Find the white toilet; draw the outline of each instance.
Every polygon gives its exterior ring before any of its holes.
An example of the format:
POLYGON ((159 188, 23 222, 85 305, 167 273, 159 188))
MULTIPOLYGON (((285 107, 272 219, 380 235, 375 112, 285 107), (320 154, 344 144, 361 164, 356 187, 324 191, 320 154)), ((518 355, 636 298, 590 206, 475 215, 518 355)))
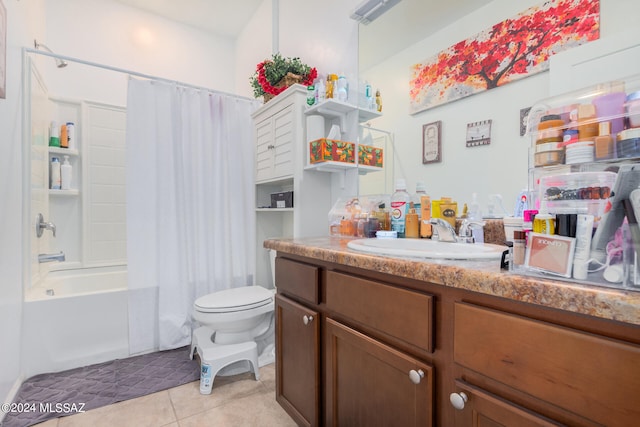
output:
POLYGON ((194 303, 193 318, 201 325, 192 332, 191 359, 197 351, 202 365, 200 392, 209 395, 215 375, 229 375, 245 372, 251 368, 257 381, 259 376, 258 367, 274 362, 274 318, 275 290, 270 290, 260 286, 247 286, 215 292, 198 298, 194 303), (250 366, 244 361, 250 362, 250 366))

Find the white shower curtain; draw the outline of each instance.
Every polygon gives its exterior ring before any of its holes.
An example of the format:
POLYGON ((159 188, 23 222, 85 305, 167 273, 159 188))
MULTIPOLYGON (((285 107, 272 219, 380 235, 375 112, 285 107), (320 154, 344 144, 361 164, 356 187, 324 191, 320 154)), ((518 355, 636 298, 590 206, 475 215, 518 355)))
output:
POLYGON ((195 298, 214 291, 253 284, 255 265, 253 254, 255 250, 253 140, 250 114, 259 106, 256 102, 226 95, 156 81, 131 79, 128 86, 126 155, 127 185, 127 247, 130 297, 129 302, 130 354, 175 348, 190 344, 192 306, 195 298))

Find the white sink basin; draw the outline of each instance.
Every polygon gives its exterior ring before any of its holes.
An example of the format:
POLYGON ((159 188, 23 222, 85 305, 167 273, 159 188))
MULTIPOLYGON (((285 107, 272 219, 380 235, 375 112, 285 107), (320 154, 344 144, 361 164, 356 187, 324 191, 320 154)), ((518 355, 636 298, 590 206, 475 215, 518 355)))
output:
POLYGON ((405 238, 395 239, 384 239, 370 238, 350 241, 347 245, 350 249, 373 254, 419 258, 436 259, 483 260, 501 259, 502 253, 508 248, 503 246, 488 244, 475 244, 442 242, 423 239, 409 239, 405 238))

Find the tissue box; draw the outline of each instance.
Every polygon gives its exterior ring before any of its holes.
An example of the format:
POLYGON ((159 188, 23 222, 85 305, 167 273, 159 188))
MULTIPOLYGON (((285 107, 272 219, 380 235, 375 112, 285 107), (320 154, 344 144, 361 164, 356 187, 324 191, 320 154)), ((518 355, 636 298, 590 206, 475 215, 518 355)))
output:
POLYGON ((328 161, 343 162, 341 163, 355 164, 355 143, 349 142, 322 138, 320 139, 309 142, 310 156, 310 163, 312 164, 328 161))
POLYGON ((271 208, 293 208, 293 191, 284 191, 286 192, 270 193, 271 201, 271 208))
POLYGON ((383 167, 383 150, 382 148, 366 145, 358 144, 358 161, 361 166, 383 167))

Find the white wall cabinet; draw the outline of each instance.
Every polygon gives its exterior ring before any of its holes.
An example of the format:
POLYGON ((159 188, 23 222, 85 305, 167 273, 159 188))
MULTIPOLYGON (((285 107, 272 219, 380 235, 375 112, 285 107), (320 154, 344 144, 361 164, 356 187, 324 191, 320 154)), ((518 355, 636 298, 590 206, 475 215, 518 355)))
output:
POLYGON ((341 105, 337 102, 327 102, 319 108, 309 108, 306 103, 306 88, 301 85, 293 85, 261 107, 253 113, 256 148, 255 156, 256 244, 256 285, 273 286, 268 250, 263 248, 263 240, 272 238, 328 236, 328 213, 338 198, 356 196, 358 192, 359 167, 329 169, 330 174, 318 167, 309 167, 309 146, 306 134, 306 117, 309 113, 325 115, 326 119, 326 132, 334 124, 339 124, 342 130, 342 140, 358 142, 358 123, 379 116, 378 112, 363 114, 355 106, 341 105), (271 193, 293 190, 293 208, 271 208, 271 193))
POLYGON ((291 102, 284 102, 265 111, 256 118, 255 128, 256 142, 256 182, 267 182, 275 179, 288 178, 293 176, 294 161, 293 157, 294 139, 300 132, 299 124, 294 122, 294 116, 293 112, 294 106, 291 102))

